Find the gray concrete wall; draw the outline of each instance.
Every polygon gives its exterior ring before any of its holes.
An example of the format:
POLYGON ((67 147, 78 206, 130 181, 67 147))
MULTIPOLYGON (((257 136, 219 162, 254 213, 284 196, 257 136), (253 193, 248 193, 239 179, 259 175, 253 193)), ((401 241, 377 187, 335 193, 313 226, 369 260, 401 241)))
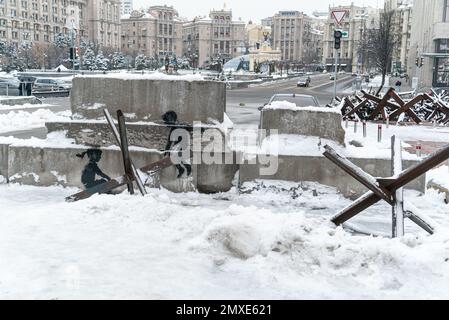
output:
POLYGON ((4 177, 8 178, 8 145, 0 145, 0 175, 4 176, 4 177))
MULTIPOLYGON (((32 185, 44 186, 59 185, 84 188, 81 181, 81 173, 88 161, 87 156, 83 160, 75 155, 88 149, 35 148, 29 147, 19 147, 9 146, 8 168, 5 176, 9 177, 11 182, 32 185)), ((176 167, 166 168, 152 178, 151 186, 157 187, 162 186, 174 192, 186 192, 196 190, 207 193, 214 192, 227 192, 232 186, 232 181, 238 169, 236 165, 215 165, 210 167, 203 165, 192 165, 192 176, 188 178, 178 179, 176 167)), ((99 166, 103 172, 113 178, 123 175, 123 165, 121 152, 116 150, 102 149, 103 153, 99 166)), ((161 159, 162 155, 158 152, 132 151, 131 156, 134 163, 138 168, 161 159)))
MULTIPOLYGON (((49 133, 59 131, 67 131, 66 137, 75 139, 76 144, 99 147, 105 147, 117 144, 109 126, 106 122, 91 122, 75 121, 73 122, 47 122, 45 125, 49 133)), ((129 145, 150 149, 165 150, 170 134, 172 127, 170 126, 155 124, 147 124, 127 123, 127 136, 129 141, 129 145)), ((215 130, 223 137, 225 136, 218 127, 199 127, 198 130, 204 129, 215 130)), ((191 131, 189 136, 193 137, 191 131)), ((182 129, 182 126, 175 127, 182 129)))
MULTIPOLYGON (((315 136, 335 141, 343 145, 344 145, 345 136, 345 132, 341 124, 341 115, 333 112, 328 112, 304 110, 300 108, 297 110, 271 109, 262 109, 260 121, 260 128, 266 130, 273 129, 277 129, 280 134, 293 134, 309 136, 315 136)), ((266 135, 270 135, 268 131, 266 135)))
POLYGON ((88 77, 74 77, 71 95, 71 104, 72 112, 76 115, 89 118, 95 118, 103 116, 102 109, 107 107, 113 115, 119 108, 125 113, 132 113, 136 115, 136 120, 159 121, 164 113, 168 111, 175 111, 180 122, 192 123, 194 121, 201 121, 209 124, 211 119, 222 122, 226 106, 226 90, 225 83, 213 81, 153 80, 142 79, 134 80, 126 80, 114 78, 88 77))
MULTIPOLYGON (((264 176, 260 175, 260 164, 244 164, 240 166, 240 183, 251 181, 258 179, 277 180, 281 180, 297 182, 306 181, 315 181, 322 184, 337 188, 344 196, 352 198, 358 197, 368 191, 366 188, 326 158, 322 157, 292 156, 287 156, 281 155, 279 158, 279 167, 277 173, 272 176, 264 176)), ((375 177, 387 177, 391 176, 391 161, 379 159, 350 159, 348 159, 367 172, 375 177)), ((417 190, 421 192, 425 192, 425 176, 422 176, 408 185, 407 188, 417 190)), ((416 161, 402 161, 405 169, 418 162, 416 161)))

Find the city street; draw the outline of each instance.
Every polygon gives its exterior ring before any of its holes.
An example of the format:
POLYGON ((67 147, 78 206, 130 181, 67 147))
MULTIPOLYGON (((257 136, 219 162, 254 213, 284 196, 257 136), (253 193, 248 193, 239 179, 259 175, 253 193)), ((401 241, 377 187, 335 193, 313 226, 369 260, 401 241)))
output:
MULTIPOLYGON (((312 80, 309 88, 297 87, 297 82, 299 78, 294 78, 283 80, 279 80, 272 83, 266 83, 255 85, 248 88, 229 90, 227 92, 227 113, 229 117, 235 125, 252 126, 258 125, 260 112, 257 108, 268 102, 272 95, 282 93, 291 93, 312 95, 316 97, 321 105, 323 106, 331 102, 333 94, 333 81, 329 80, 329 74, 316 74, 310 76, 312 80)), ((43 98, 42 103, 53 105, 52 111, 57 112, 59 111, 70 110, 70 98, 43 98)), ((347 74, 340 74, 337 83, 337 90, 339 95, 350 86, 354 78, 347 74)))
MULTIPOLYGON (((274 94, 291 93, 312 95, 316 97, 321 105, 323 106, 331 102, 333 94, 333 81, 329 81, 329 74, 310 75, 312 80, 309 88, 297 87, 298 78, 283 80, 270 84, 267 83, 244 89, 229 90, 227 93, 227 113, 231 120, 237 125, 257 125, 259 120, 259 111, 257 108, 267 103, 274 94)), ((337 83, 337 91, 340 92, 350 86, 354 78, 346 74, 342 74, 337 83)))

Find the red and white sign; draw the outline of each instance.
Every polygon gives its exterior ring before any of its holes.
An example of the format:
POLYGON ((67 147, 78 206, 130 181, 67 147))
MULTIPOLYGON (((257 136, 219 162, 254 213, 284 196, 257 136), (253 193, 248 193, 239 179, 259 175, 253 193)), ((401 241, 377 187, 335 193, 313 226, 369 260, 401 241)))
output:
POLYGON ((343 20, 348 12, 348 10, 334 10, 336 11, 332 11, 332 16, 337 24, 340 25, 343 20))

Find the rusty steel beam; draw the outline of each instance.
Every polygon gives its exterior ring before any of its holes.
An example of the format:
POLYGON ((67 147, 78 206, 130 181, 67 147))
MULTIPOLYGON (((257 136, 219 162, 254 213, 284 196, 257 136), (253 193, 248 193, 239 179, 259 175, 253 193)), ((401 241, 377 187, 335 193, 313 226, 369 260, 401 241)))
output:
MULTIPOLYGON (((403 187, 418 177, 449 159, 449 144, 437 151, 419 163, 402 172, 396 179, 379 179, 378 182, 391 193, 395 192, 399 188, 403 187)), ((381 197, 370 191, 352 204, 341 211, 337 215, 332 218, 332 222, 338 225, 342 224, 373 205, 381 200, 381 197)))
POLYGON ((333 149, 327 145, 324 147, 326 151, 322 154, 343 170, 362 184, 382 199, 392 205, 393 203, 393 197, 391 193, 382 186, 378 184, 377 180, 373 177, 355 165, 346 158, 340 155, 333 149))

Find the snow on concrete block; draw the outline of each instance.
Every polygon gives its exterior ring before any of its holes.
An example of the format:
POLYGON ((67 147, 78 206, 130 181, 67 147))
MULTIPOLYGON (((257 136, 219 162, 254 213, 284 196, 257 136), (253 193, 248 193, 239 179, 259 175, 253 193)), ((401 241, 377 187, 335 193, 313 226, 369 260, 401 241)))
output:
POLYGON ((33 96, 26 96, 28 97, 20 96, 6 97, 2 96, 4 97, 0 97, 0 105, 13 106, 24 105, 31 104, 33 105, 42 104, 41 100, 33 96))
MULTIPOLYGON (((291 134, 307 136, 314 136, 334 141, 341 145, 345 145, 345 132, 341 123, 341 114, 338 110, 329 108, 309 107, 302 108, 286 101, 281 103, 275 103, 270 106, 263 109, 261 114, 260 127, 266 130, 277 129, 279 134, 291 134)), ((267 131, 267 135, 271 134, 267 131)))
POLYGON ((199 81, 191 79, 185 80, 181 77, 162 79, 154 79, 144 76, 130 76, 125 78, 106 76, 94 76, 74 77, 71 96, 72 113, 83 118, 95 119, 103 116, 102 109, 107 108, 113 115, 119 108, 125 113, 136 114, 136 120, 155 121, 160 121, 166 112, 173 111, 177 113, 178 121, 190 123, 194 121, 200 121, 207 124, 213 121, 223 122, 226 102, 226 88, 224 83, 213 81, 199 81))

